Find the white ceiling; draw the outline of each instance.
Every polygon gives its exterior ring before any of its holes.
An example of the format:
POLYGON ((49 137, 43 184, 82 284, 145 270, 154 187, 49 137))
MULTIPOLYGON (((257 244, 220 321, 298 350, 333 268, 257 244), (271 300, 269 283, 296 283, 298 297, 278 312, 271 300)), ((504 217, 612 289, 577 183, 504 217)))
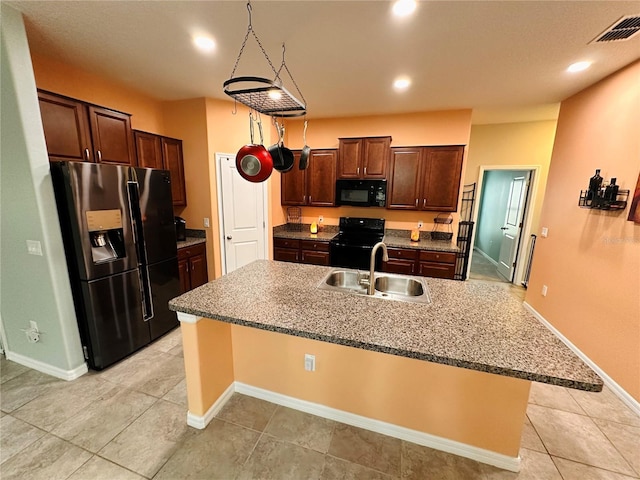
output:
MULTIPOLYGON (((625 42, 589 44, 596 36, 624 15, 640 14, 640 1, 421 1, 414 16, 402 19, 392 18, 390 1, 252 1, 254 29, 276 69, 282 61, 282 43, 286 43, 286 62, 306 101, 310 118, 474 108, 474 124, 556 118, 559 102, 639 58, 640 34, 625 42), (390 87, 394 78, 402 73, 414 79, 409 90, 399 95, 390 87), (583 73, 569 74, 565 70, 569 64, 585 59, 593 61, 593 67, 583 73)), ((228 99, 221 86, 229 78, 247 28, 248 14, 245 1, 24 1, 6 2, 23 12, 32 51, 59 59, 136 88, 155 98, 169 100, 202 97, 228 99), (204 32, 216 38, 217 49, 207 56, 193 49, 191 35, 204 32)), ((253 75, 274 78, 273 72, 251 36, 235 75, 253 75)), ((295 87, 284 77, 285 88, 295 93, 295 87)))

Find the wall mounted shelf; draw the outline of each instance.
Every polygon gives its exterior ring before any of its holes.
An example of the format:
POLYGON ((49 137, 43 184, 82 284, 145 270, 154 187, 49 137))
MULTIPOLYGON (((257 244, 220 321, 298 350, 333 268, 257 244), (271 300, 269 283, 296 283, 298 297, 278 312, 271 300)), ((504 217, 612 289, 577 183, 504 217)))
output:
POLYGON ((625 209, 627 205, 627 202, 630 190, 619 190, 615 201, 611 201, 606 199, 601 196, 597 196, 593 198, 589 198, 589 190, 581 190, 578 205, 579 207, 592 209, 603 210, 621 211, 625 209))

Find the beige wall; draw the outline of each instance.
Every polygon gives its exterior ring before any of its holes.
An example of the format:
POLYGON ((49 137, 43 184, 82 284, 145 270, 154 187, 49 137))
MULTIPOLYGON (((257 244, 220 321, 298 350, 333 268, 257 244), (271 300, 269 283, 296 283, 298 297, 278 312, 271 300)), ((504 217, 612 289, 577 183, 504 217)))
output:
MULTIPOLYGON (((318 119, 308 120, 307 143, 313 149, 338 148, 338 137, 392 136, 392 146, 447 145, 469 145, 471 125, 471 110, 455 110, 376 116, 318 119)), ((342 207, 336 208, 302 207, 303 222, 308 223, 317 220, 319 215, 324 216, 324 223, 328 225, 337 225, 340 216, 385 217, 387 228, 396 228, 409 229, 414 228, 419 220, 425 222, 424 230, 431 230, 429 225, 436 214, 432 212, 417 212, 390 210, 375 208, 352 208, 342 207)), ((287 121, 287 130, 286 143, 289 148, 298 149, 303 146, 303 122, 299 120, 287 121)), ((272 204, 280 207, 280 185, 273 189, 272 204)), ((286 206, 279 213, 283 224, 286 220, 286 206)), ((274 225, 277 217, 274 212, 274 225)))
POLYGON ((132 128, 159 134, 164 134, 162 103, 155 99, 139 91, 61 62, 32 53, 33 68, 38 88, 123 112, 131 114, 132 128))
POLYGON ((562 102, 540 224, 549 228, 549 238, 540 238, 536 249, 526 301, 638 401, 640 394, 640 226, 627 221, 628 208, 623 212, 609 212, 578 208, 579 190, 585 189, 596 168, 600 168, 605 179, 617 177, 621 189, 634 189, 640 169, 640 61, 636 63, 562 102), (542 285, 548 285, 548 296, 541 297, 542 285))
POLYGON ((533 206, 532 233, 538 233, 539 218, 541 214, 556 127, 556 121, 546 121, 504 124, 480 125, 472 125, 465 172, 463 173, 464 184, 476 183, 479 187, 479 175, 481 166, 488 166, 523 165, 540 167, 540 177, 536 183, 535 202, 533 206))
POLYGON ((165 123, 165 135, 183 140, 183 157, 187 198, 187 206, 174 208, 176 214, 182 216, 186 221, 187 228, 205 230, 207 239, 207 259, 208 275, 210 279, 214 279, 215 271, 219 268, 219 259, 214 244, 218 238, 217 229, 204 227, 204 218, 208 218, 213 222, 217 216, 217 211, 212 209, 212 193, 209 183, 210 170, 209 159, 210 154, 208 140, 206 99, 201 98, 163 103, 163 111, 165 123))

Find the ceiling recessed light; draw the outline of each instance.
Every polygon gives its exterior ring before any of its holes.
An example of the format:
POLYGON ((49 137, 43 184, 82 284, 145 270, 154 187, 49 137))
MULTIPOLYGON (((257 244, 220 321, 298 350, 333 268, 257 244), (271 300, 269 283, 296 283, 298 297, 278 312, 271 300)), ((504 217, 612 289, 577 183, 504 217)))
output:
POLYGON ((412 81, 408 78, 407 77, 403 77, 396 79, 393 84, 393 87, 397 90, 405 90, 410 86, 411 82, 412 81))
POLYGON ((196 47, 203 52, 208 53, 214 50, 216 45, 214 40, 212 38, 204 36, 197 36, 193 38, 193 42, 196 47))
POLYGON ((415 0, 397 0, 394 4, 392 8, 393 13, 397 16, 403 17, 412 14, 415 10, 417 5, 415 0))
POLYGON ((579 72, 585 70, 591 66, 591 62, 587 61, 582 61, 573 64, 568 67, 567 71, 574 73, 572 72, 579 72))
POLYGON ((278 90, 270 90, 268 94, 269 97, 273 100, 280 100, 282 97, 282 92, 278 90))

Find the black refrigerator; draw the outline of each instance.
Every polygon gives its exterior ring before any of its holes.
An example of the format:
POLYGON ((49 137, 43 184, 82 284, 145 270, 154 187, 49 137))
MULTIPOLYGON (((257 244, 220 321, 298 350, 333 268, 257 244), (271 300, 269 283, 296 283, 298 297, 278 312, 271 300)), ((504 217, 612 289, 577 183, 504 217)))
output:
POLYGON ((178 325, 176 314, 168 309, 168 301, 180 294, 176 239, 169 172, 164 170, 78 162, 51 162, 51 172, 75 306, 85 358, 92 369, 101 370, 113 364, 154 340, 178 325))

